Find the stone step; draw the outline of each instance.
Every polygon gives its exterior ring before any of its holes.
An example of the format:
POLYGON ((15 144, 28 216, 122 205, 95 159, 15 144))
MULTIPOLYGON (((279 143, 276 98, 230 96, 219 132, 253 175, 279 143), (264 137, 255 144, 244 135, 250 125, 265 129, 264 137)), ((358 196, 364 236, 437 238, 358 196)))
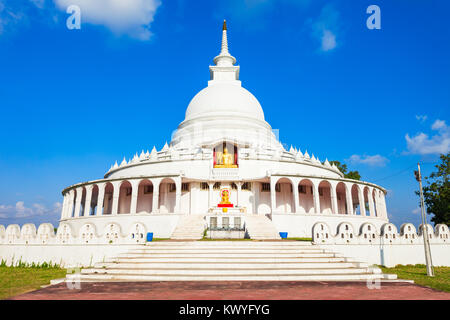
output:
POLYGON ((241 257, 221 257, 209 258, 194 256, 189 257, 180 257, 176 258, 172 257, 153 257, 131 258, 120 258, 106 259, 105 263, 147 263, 151 262, 170 263, 188 263, 193 262, 202 263, 200 262, 209 263, 218 263, 253 262, 258 263, 262 262, 275 263, 298 263, 307 262, 312 263, 343 262, 354 262, 342 257, 304 257, 290 258, 250 257, 243 258, 241 257))
POLYGON ((208 276, 204 275, 147 275, 143 274, 125 275, 101 275, 97 274, 87 275, 67 275, 67 281, 71 282, 76 280, 83 281, 97 282, 108 281, 163 281, 362 281, 380 279, 380 280, 385 279, 384 274, 361 273, 359 274, 321 274, 313 275, 309 274, 299 275, 243 275, 237 274, 216 276, 218 275, 212 275, 208 276))
POLYGON ((168 249, 163 249, 150 248, 146 249, 139 249, 131 250, 126 254, 161 254, 159 253, 167 254, 190 253, 194 254, 201 253, 199 254, 212 253, 231 254, 235 253, 242 254, 251 254, 260 253, 271 254, 294 253, 300 254, 305 253, 328 253, 323 249, 316 248, 288 249, 275 249, 253 248, 244 248, 240 249, 234 248, 200 248, 196 249, 188 248, 184 248, 178 249, 174 248, 168 249))
POLYGON ((215 241, 165 241, 147 242, 146 245, 148 246, 163 247, 180 247, 187 246, 192 247, 221 246, 232 247, 255 246, 270 246, 275 247, 306 246, 321 247, 308 241, 291 241, 287 240, 271 241, 254 241, 250 240, 230 241, 219 241, 213 240, 215 241))
POLYGON ((270 268, 274 269, 305 268, 331 269, 332 268, 350 268, 354 267, 359 268, 367 268, 370 266, 366 263, 346 262, 286 262, 282 264, 270 262, 240 262, 242 261, 220 263, 212 262, 174 262, 168 261, 166 262, 155 262, 133 263, 121 262, 123 263, 98 263, 94 265, 94 268, 107 268, 122 269, 120 268, 128 269, 132 268, 141 269, 161 268, 170 269, 177 269, 181 268, 188 269, 200 269, 204 268, 215 269, 231 268, 244 269, 265 269, 270 268))
POLYGON ((300 253, 279 253, 273 252, 265 253, 267 252, 255 253, 249 253, 238 251, 232 251, 230 252, 207 252, 185 253, 173 253, 167 252, 151 253, 147 254, 143 253, 124 253, 119 255, 118 258, 158 258, 162 257, 171 258, 188 258, 194 256, 201 258, 216 258, 227 257, 239 259, 252 258, 310 258, 321 257, 325 258, 330 257, 342 257, 342 255, 337 253, 314 252, 300 253))
POLYGON ((254 270, 248 269, 185 269, 181 268, 177 269, 157 269, 153 268, 149 269, 138 268, 140 269, 131 268, 127 269, 121 268, 110 268, 106 269, 98 268, 90 268, 81 270, 83 275, 101 274, 112 275, 173 275, 180 276, 184 275, 188 276, 192 276, 196 275, 201 276, 217 276, 240 275, 263 276, 272 275, 276 276, 283 275, 311 275, 342 274, 357 274, 368 273, 368 268, 335 268, 331 269, 327 268, 319 269, 300 268, 280 269, 271 268, 254 270))

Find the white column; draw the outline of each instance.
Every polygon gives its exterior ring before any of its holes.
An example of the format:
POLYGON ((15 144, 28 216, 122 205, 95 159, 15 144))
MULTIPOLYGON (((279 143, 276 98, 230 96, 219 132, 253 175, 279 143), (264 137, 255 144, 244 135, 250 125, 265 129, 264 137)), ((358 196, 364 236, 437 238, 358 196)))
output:
POLYGON ((275 213, 276 207, 276 178, 275 178, 271 176, 270 179, 270 189, 271 207, 271 212, 272 214, 275 213))
POLYGON ((74 189, 71 189, 69 192, 69 203, 68 207, 67 218, 71 218, 72 217, 72 213, 74 208, 74 199, 75 193, 74 189))
POLYGON ((370 188, 368 190, 368 196, 369 206, 370 216, 373 217, 375 216, 375 211, 373 199, 373 190, 374 189, 370 188))
POLYGON ((354 215, 353 208, 353 203, 351 191, 351 185, 350 185, 347 183, 345 183, 346 199, 346 204, 347 214, 350 215, 354 215))
POLYGON ((94 185, 90 185, 86 186, 86 195, 84 209, 84 216, 89 216, 91 205, 92 194, 93 188, 94 185))
POLYGON ((177 177, 175 180, 176 190, 176 198, 175 207, 174 209, 175 213, 180 213, 181 211, 181 195, 182 181, 181 177, 177 177))
POLYGON ((294 184, 292 184, 294 200, 294 213, 299 213, 299 206, 300 208, 299 202, 299 198, 298 185, 299 181, 295 179, 291 182, 294 184))
POLYGON ((98 194, 97 205, 97 209, 95 215, 98 216, 103 215, 103 207, 105 188, 106 184, 104 183, 99 183, 97 184, 98 188, 98 194))
POLYGON ((337 195, 337 190, 336 185, 334 182, 330 182, 330 193, 332 210, 332 214, 338 214, 338 210, 337 195))
POLYGON ((258 208, 259 198, 260 186, 259 182, 252 182, 253 201, 253 212, 254 214, 258 214, 258 208))
POLYGON ((152 209, 152 213, 156 213, 158 212, 159 204, 159 188, 161 180, 162 179, 151 179, 150 181, 152 182, 153 188, 153 192, 152 209))
POLYGON ((75 212, 75 217, 79 217, 80 215, 81 200, 82 196, 82 188, 76 188, 76 195, 75 212))
POLYGON ((237 187, 237 206, 240 207, 241 196, 241 192, 242 182, 238 182, 236 183, 237 187))
POLYGON ((212 207, 213 205, 213 201, 212 197, 213 193, 213 188, 214 184, 213 182, 209 182, 208 185, 209 186, 208 193, 208 209, 212 207))
POLYGON ((362 187, 360 186, 358 186, 358 195, 360 206, 360 215, 362 216, 366 216, 365 204, 364 197, 364 192, 362 187))
POLYGON ((61 216, 61 220, 65 219, 67 214, 68 200, 68 193, 66 193, 65 195, 64 193, 63 200, 61 216))
POLYGON ((139 184, 141 180, 130 180, 130 183, 132 187, 131 203, 130 208, 130 214, 135 214, 137 210, 137 206, 138 194, 139 184))
POLYGON ((381 199, 380 200, 383 212, 383 215, 382 216, 386 219, 388 219, 387 207, 386 204, 384 191, 381 195, 381 199))
POLYGON ((313 193, 315 210, 316 214, 320 214, 321 213, 320 204, 319 185, 320 181, 312 181, 313 185, 313 193))
POLYGON ((114 181, 113 183, 112 181, 113 189, 113 195, 112 208, 111 215, 117 215, 118 213, 118 209, 120 190, 120 185, 122 181, 114 181))

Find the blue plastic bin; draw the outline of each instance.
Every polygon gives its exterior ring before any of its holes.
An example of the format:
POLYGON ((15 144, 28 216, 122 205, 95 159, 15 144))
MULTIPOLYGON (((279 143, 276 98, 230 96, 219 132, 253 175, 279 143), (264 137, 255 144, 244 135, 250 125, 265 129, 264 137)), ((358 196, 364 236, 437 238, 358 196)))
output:
POLYGON ((151 242, 153 239, 153 233, 149 233, 151 232, 147 233, 147 237, 146 241, 149 242, 151 242))
POLYGON ((288 232, 279 232, 279 234, 282 239, 286 239, 288 236, 288 232))

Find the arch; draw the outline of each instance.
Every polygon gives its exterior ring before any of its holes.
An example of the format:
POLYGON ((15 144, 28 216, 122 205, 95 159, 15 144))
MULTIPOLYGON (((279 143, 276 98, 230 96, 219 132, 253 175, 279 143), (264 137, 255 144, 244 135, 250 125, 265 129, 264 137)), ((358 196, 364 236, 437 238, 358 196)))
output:
POLYGON ((331 183, 326 180, 322 180, 319 184, 318 189, 319 189, 320 213, 325 214, 332 214, 331 192, 332 188, 331 183))
POLYGON ((370 212, 369 197, 369 189, 366 185, 363 189, 363 198, 364 206, 366 214, 366 216, 370 216, 370 212))
POLYGON ((61 223, 58 228, 57 231, 56 235, 57 239, 60 243, 71 243, 73 239, 73 235, 71 226, 69 224, 65 223, 61 223))
POLYGON ((6 242, 7 243, 11 244, 13 243, 17 243, 20 238, 21 235, 20 226, 16 224, 11 224, 13 225, 8 225, 5 232, 6 242))
POLYGON ((76 189, 72 189, 73 193, 73 198, 71 210, 72 212, 70 214, 71 217, 75 217, 75 211, 76 203, 77 193, 76 189))
POLYGON ((314 199, 314 185, 312 181, 308 179, 304 179, 299 182, 298 186, 299 196, 299 207, 298 209, 299 213, 307 213, 312 214, 315 212, 314 199))
POLYGON ((31 243, 36 237, 36 229, 35 225, 31 223, 27 223, 22 226, 21 232, 21 236, 22 240, 24 240, 26 244, 31 243))
POLYGON ((312 230, 312 239, 314 243, 328 243, 332 242, 333 238, 334 238, 330 230, 331 230, 328 224, 324 222, 317 222, 313 225, 312 230))
POLYGON ((129 236, 131 242, 136 243, 145 243, 146 241, 145 235, 147 234, 146 228, 143 224, 138 222, 133 224, 132 225, 130 229, 129 236))
POLYGON ((86 198, 87 192, 85 187, 84 186, 82 187, 81 200, 78 215, 79 217, 84 216, 84 211, 86 203, 86 198))
POLYGON ((351 223, 347 222, 341 222, 337 227, 337 231, 336 238, 337 242, 342 243, 347 243, 354 242, 356 238, 356 234, 355 234, 353 225, 351 223))
POLYGON ((89 216, 95 215, 98 204, 99 189, 98 185, 94 184, 92 187, 91 192, 91 200, 89 206, 89 216))
POLYGON ((153 183, 149 180, 148 179, 145 179, 141 180, 138 186, 138 191, 137 202, 136 213, 145 212, 149 213, 152 212, 153 201, 154 187, 153 183))
POLYGON ((378 190, 377 190, 374 188, 372 192, 373 205, 374 209, 374 216, 377 217, 378 217, 379 213, 379 204, 378 198, 379 198, 378 194, 378 190))
POLYGON ((118 210, 118 214, 129 214, 131 210, 132 187, 132 186, 129 181, 125 180, 121 182, 119 189, 118 210))
POLYGON ((336 191, 337 209, 337 213, 340 214, 346 214, 348 215, 350 210, 348 209, 347 196, 347 190, 345 184, 346 183, 340 182, 336 185, 336 191))
POLYGON ((353 184, 351 188, 351 193, 353 205, 353 209, 354 215, 361 215, 360 204, 360 200, 359 195, 360 189, 358 185, 357 184, 353 184))
POLYGON ((374 243, 378 237, 377 229, 376 228, 374 224, 367 222, 365 223, 363 223, 360 228, 360 238, 362 242, 365 242, 374 243))
POLYGON ((287 213, 292 213, 294 210, 294 206, 293 187, 294 185, 290 179, 282 177, 277 180, 275 186, 276 202, 276 212, 287 213))
POLYGON ((84 224, 80 229, 79 234, 79 238, 82 244, 83 243, 90 243, 94 242, 97 238, 96 229, 95 225, 91 223, 86 223, 88 224, 84 224))
POLYGON ((159 212, 164 213, 172 213, 175 211, 176 197, 176 183, 174 179, 170 178, 164 178, 159 185, 159 212))
POLYGON ((42 223, 38 228, 37 233, 37 237, 40 243, 44 243, 42 244, 48 243, 49 240, 54 238, 55 237, 54 228, 52 224, 50 223, 42 223))
POLYGON ((105 226, 103 236, 106 243, 111 243, 109 244, 115 243, 119 243, 121 239, 121 230, 120 226, 116 223, 110 223, 105 226))
POLYGON ((112 183, 111 182, 107 182, 105 186, 104 193, 104 199, 102 207, 103 207, 103 215, 110 215, 112 212, 113 195, 114 191, 114 187, 112 183))

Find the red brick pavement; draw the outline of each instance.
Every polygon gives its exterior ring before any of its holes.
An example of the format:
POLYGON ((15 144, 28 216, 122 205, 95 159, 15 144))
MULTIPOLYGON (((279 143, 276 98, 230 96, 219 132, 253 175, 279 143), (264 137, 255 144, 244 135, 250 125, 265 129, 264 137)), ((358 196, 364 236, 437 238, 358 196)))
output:
POLYGON ((271 282, 259 281, 193 282, 114 282, 92 283, 81 283, 81 290, 70 290, 65 283, 55 285, 14 297, 11 299, 24 300, 450 300, 450 293, 443 292, 409 283, 400 282, 388 283, 381 283, 380 289, 369 289, 365 282, 271 282))

